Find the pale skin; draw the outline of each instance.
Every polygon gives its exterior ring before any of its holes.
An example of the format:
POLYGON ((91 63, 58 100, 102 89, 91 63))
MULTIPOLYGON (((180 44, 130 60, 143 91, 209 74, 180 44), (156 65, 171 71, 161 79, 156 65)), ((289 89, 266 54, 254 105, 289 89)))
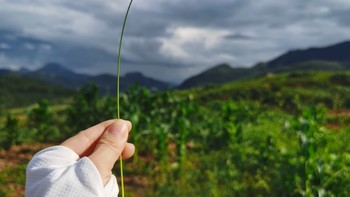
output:
POLYGON ((69 148, 79 155, 81 158, 86 156, 92 161, 98 170, 101 176, 104 185, 109 181, 112 174, 112 169, 115 163, 120 157, 121 154, 123 159, 128 159, 134 154, 135 150, 135 146, 132 144, 127 142, 128 136, 132 126, 131 122, 126 120, 108 120, 101 123, 80 132, 76 135, 64 141, 61 145, 69 148))

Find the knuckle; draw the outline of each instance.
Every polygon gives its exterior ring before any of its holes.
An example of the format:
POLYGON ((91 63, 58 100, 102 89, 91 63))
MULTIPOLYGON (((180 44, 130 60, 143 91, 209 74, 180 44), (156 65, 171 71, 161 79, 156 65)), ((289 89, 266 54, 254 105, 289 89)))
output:
POLYGON ((109 149, 114 152, 117 152, 118 150, 118 140, 113 137, 109 136, 110 137, 103 137, 101 138, 99 143, 101 147, 102 146, 103 146, 109 149))

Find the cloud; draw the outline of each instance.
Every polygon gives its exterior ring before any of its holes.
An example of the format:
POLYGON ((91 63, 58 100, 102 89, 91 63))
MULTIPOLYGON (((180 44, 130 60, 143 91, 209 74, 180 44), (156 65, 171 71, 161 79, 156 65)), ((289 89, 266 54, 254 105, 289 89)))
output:
POLYGON ((226 34, 225 38, 231 40, 238 40, 251 39, 251 36, 241 33, 235 33, 227 35, 226 34))
MULTIPOLYGON (((267 61, 289 50, 314 46, 323 46, 349 39, 350 21, 350 0, 323 0, 313 1, 297 0, 289 1, 261 0, 257 1, 251 0, 155 0, 141 1, 135 0, 129 16, 124 39, 122 55, 123 72, 140 71, 155 78, 179 82, 190 76, 219 63, 228 63, 235 66, 251 66, 261 61, 267 61)), ((35 68, 49 61, 59 62, 75 70, 90 73, 115 73, 116 56, 123 16, 129 1, 87 0, 83 3, 78 1, 60 0, 47 1, 43 0, 14 0, 10 1, 0 0, 0 51, 3 65, 14 67, 26 66, 30 68, 35 68)))
POLYGON ((7 50, 5 49, 9 49, 12 47, 6 43, 0 43, 0 49, 5 50, 3 49, 7 50))

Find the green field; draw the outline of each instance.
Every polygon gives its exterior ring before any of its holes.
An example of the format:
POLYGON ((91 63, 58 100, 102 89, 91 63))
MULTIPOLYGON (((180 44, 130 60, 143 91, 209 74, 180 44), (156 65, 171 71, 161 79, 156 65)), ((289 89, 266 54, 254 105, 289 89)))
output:
MULTIPOLYGON (((127 196, 315 196, 350 196, 350 147, 348 143, 350 136, 350 72, 294 72, 243 80, 221 85, 213 85, 187 90, 171 90, 163 92, 153 92, 143 88, 133 87, 121 95, 121 117, 132 121, 133 129, 130 139, 136 146, 137 150, 133 158, 125 163, 127 196)), ((11 151, 15 145, 24 145, 28 154, 34 154, 28 147, 40 144, 55 144, 85 128, 116 116, 116 99, 112 97, 99 97, 96 87, 87 85, 74 98, 62 100, 62 104, 52 104, 50 100, 42 101, 29 107, 11 108, 0 120, 0 142, 2 149, 11 151)), ((0 196, 14 196, 23 186, 25 177, 23 173, 29 158, 14 162, 11 166, 0 168, 0 196)), ((116 165, 115 174, 120 174, 116 165)))

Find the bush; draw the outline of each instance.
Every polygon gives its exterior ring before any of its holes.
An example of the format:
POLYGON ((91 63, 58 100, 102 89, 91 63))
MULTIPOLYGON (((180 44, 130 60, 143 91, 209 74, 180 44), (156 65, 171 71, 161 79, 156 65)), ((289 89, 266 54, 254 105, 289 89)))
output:
POLYGON ((10 115, 7 115, 5 126, 1 129, 0 134, 0 143, 1 147, 7 150, 13 145, 18 144, 22 141, 22 136, 18 126, 18 119, 9 114, 10 115))
POLYGON ((63 136, 56 125, 57 123, 55 122, 56 118, 54 113, 49 106, 47 101, 45 100, 41 100, 43 101, 38 102, 38 106, 34 108, 29 112, 28 119, 28 125, 33 131, 33 132, 36 136, 37 141, 42 142, 54 142, 62 139, 63 136))
POLYGON ((350 76, 345 74, 336 74, 332 76, 329 79, 329 80, 332 84, 344 86, 350 86, 350 76))

